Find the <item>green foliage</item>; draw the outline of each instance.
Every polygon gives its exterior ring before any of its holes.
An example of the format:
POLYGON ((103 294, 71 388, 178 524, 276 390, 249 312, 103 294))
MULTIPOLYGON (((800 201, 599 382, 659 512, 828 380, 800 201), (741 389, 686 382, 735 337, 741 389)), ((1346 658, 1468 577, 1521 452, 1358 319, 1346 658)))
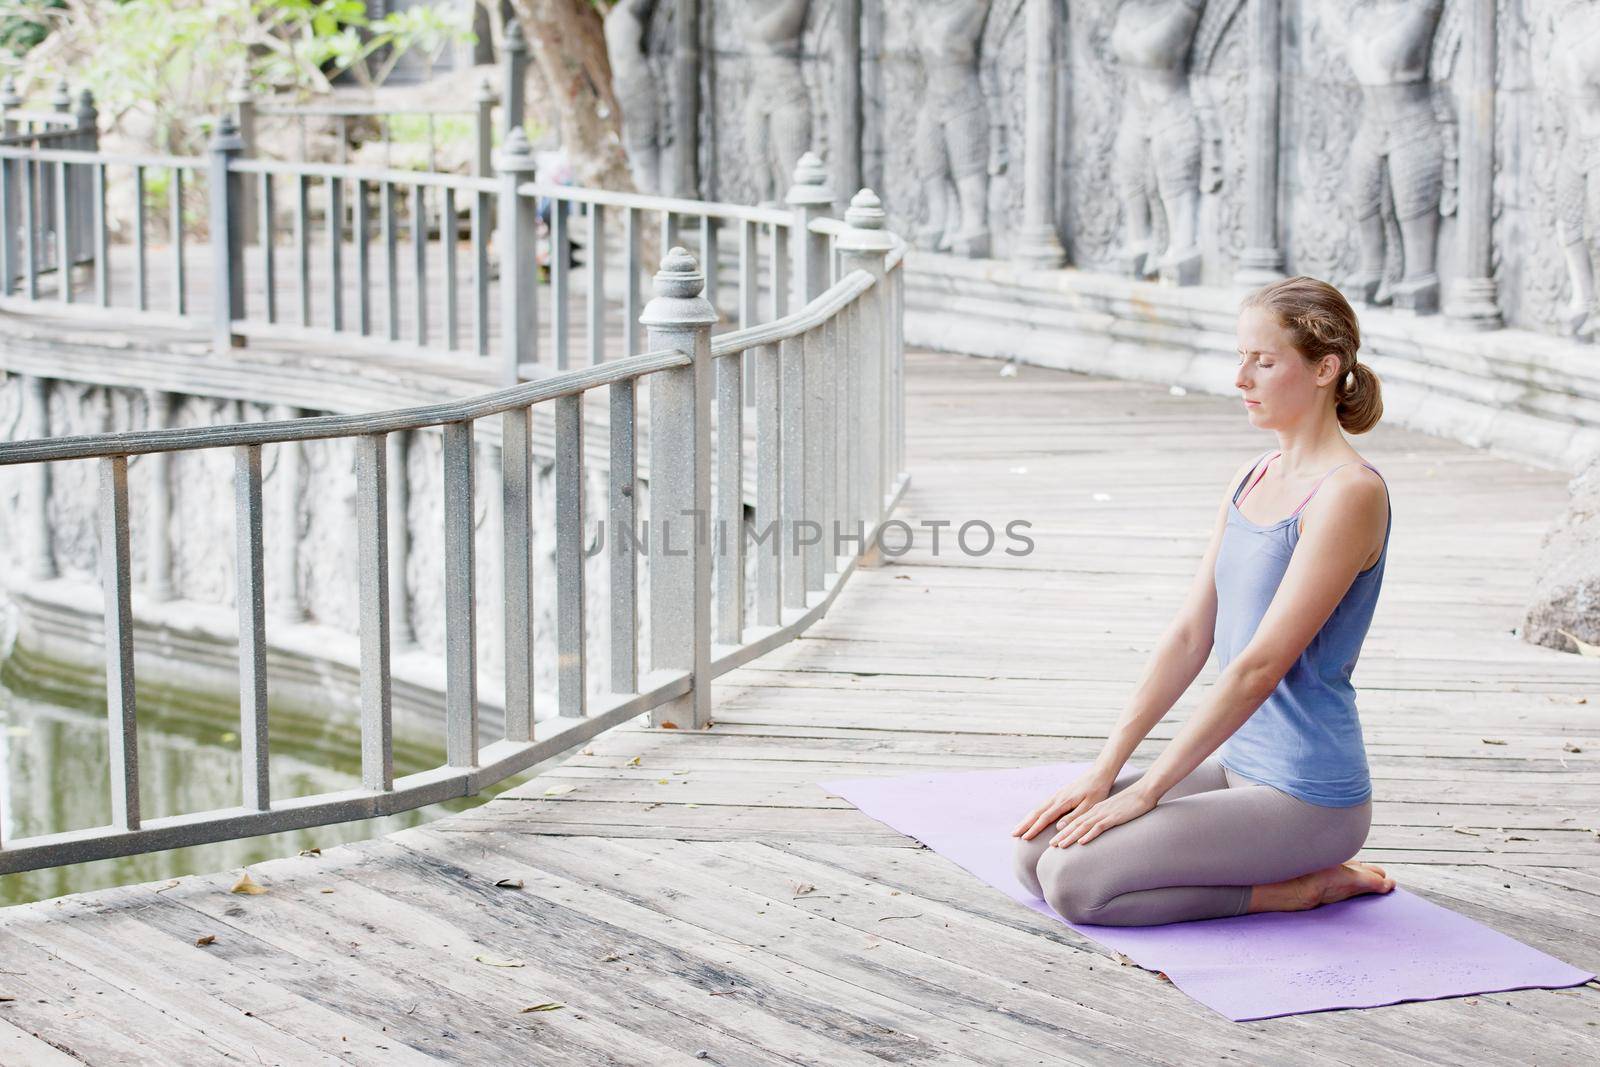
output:
POLYGON ((14 2, 0 3, 0 54, 16 57, 24 55, 44 39, 48 34, 50 26, 50 12, 64 9, 64 0, 18 0, 14 2))
POLYGON ((20 60, 22 73, 35 92, 62 77, 95 93, 105 126, 117 126, 130 116, 141 119, 139 134, 154 148, 177 152, 197 151, 214 117, 228 108, 230 91, 241 85, 256 94, 327 92, 331 76, 345 70, 368 88, 381 84, 403 53, 416 49, 430 65, 451 42, 472 39, 467 9, 420 7, 370 20, 364 0, 50 0, 61 8, 45 12, 45 0, 0 0, 0 15, 25 8, 35 24, 50 26, 50 37, 20 60))

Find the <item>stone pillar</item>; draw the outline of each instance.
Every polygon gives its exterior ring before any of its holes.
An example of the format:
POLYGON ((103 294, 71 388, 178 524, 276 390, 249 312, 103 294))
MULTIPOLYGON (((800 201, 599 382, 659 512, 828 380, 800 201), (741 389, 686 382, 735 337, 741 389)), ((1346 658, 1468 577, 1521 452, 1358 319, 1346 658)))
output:
POLYGON ((862 135, 861 22, 861 0, 839 0, 834 16, 838 21, 836 89, 835 139, 835 187, 843 196, 845 190, 858 189, 862 184, 861 139, 862 135))
POLYGON ((714 387, 711 330, 719 315, 703 295, 704 276, 688 251, 675 246, 665 257, 655 278, 655 295, 640 317, 648 332, 647 350, 675 349, 691 354, 692 363, 653 373, 647 378, 650 451, 649 488, 649 572, 650 670, 689 671, 693 691, 651 710, 652 726, 699 730, 711 724, 712 567, 710 527, 711 507, 711 422, 714 387))
POLYGON ((534 178, 534 162, 531 147, 521 126, 512 129, 495 160, 495 168, 500 180, 497 227, 495 239, 499 260, 501 310, 502 380, 509 385, 521 380, 521 364, 537 362, 537 271, 535 262, 537 207, 535 200, 518 194, 517 186, 534 178))
MULTIPOLYGON (((851 409, 845 417, 857 439, 853 448, 856 464, 853 481, 856 492, 846 521, 859 521, 867 534, 873 533, 884 516, 884 504, 891 478, 887 441, 890 361, 889 344, 892 328, 889 287, 886 276, 886 258, 896 245, 895 236, 886 230, 886 214, 878 197, 868 188, 856 193, 844 216, 849 228, 838 236, 837 246, 841 256, 841 274, 860 269, 872 275, 877 283, 859 298, 858 332, 842 358, 856 361, 858 372, 849 377, 859 387, 848 399, 851 409)), ((862 545, 864 563, 876 563, 879 557, 876 542, 862 545)))
POLYGON ((1468 52, 1468 84, 1464 95, 1460 128, 1458 224, 1460 275, 1453 283, 1446 305, 1446 315, 1460 326, 1482 330, 1498 328, 1502 325, 1492 267, 1495 77, 1497 43, 1495 0, 1470 0, 1466 8, 1468 22, 1464 46, 1468 52))
POLYGON ((674 122, 673 169, 669 185, 670 195, 692 199, 698 199, 699 93, 700 48, 699 43, 699 0, 676 0, 674 58, 672 90, 672 110, 674 122))
POLYGON ((834 196, 827 186, 827 168, 815 153, 807 151, 799 160, 792 177, 793 183, 785 195, 785 204, 795 211, 794 234, 790 251, 793 258, 794 311, 821 295, 830 285, 830 243, 828 235, 815 233, 810 228, 813 221, 827 216, 834 196))
POLYGON ((1281 0, 1249 0, 1248 38, 1250 47, 1246 151, 1246 244, 1240 256, 1234 279, 1237 285, 1260 286, 1283 276, 1283 255, 1278 243, 1278 171, 1281 49, 1280 44, 1281 0))
POLYGON ((1026 0, 1025 126, 1024 219, 1016 234, 1012 257, 1019 265, 1039 269, 1054 269, 1064 264, 1065 254, 1055 224, 1055 171, 1057 116, 1057 44, 1061 29, 1060 0, 1026 0))
POLYGON ((525 121, 526 75, 528 59, 528 46, 519 19, 515 15, 507 21, 504 35, 502 76, 504 81, 504 89, 502 101, 502 135, 507 138, 513 130, 524 128, 525 121))

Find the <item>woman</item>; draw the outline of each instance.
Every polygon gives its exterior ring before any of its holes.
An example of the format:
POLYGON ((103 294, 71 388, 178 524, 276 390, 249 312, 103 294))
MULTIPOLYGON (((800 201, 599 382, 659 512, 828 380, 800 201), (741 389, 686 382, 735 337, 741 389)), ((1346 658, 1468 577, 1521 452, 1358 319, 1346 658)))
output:
POLYGON ((1370 827, 1371 786, 1350 680, 1381 585, 1390 525, 1387 484, 1343 436, 1368 431, 1382 414, 1379 379, 1356 359, 1360 330, 1348 301, 1326 282, 1298 276, 1271 284, 1246 298, 1237 324, 1239 363, 1235 379, 1250 425, 1275 432, 1279 445, 1233 473, 1217 513, 1212 539, 1184 604, 1157 647, 1131 702, 1091 770, 1053 794, 1016 826, 1016 877, 1070 922, 1126 926, 1304 909, 1394 887, 1380 866, 1347 861, 1362 847, 1370 827), (1207 663, 1214 646, 1223 672, 1206 700, 1145 772, 1116 772, 1207 663))

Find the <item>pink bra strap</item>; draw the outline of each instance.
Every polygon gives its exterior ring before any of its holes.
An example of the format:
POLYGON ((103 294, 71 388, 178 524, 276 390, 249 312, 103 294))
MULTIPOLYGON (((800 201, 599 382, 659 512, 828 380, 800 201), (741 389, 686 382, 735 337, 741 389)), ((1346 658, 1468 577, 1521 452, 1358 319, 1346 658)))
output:
MULTIPOLYGON (((1328 471, 1316 482, 1311 490, 1290 515, 1297 514, 1310 500, 1318 490, 1323 482, 1335 471, 1348 464, 1348 462, 1337 465, 1328 471)), ((1382 477, 1380 472, 1369 464, 1361 463, 1378 474, 1382 477)))
POLYGON ((1236 504, 1242 501, 1254 487, 1265 475, 1267 466, 1270 464, 1271 460, 1276 458, 1281 452, 1272 455, 1263 462, 1261 464, 1257 475, 1236 499, 1236 504))

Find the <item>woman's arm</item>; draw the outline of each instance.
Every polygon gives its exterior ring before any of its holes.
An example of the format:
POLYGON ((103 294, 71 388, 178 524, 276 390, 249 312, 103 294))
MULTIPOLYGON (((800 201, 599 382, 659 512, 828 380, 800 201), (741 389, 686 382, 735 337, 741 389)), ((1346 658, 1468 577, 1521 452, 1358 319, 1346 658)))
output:
POLYGON ((1216 611, 1214 575, 1215 563, 1227 521, 1232 490, 1246 474, 1248 465, 1242 465, 1231 479, 1217 513, 1210 542, 1191 583, 1186 600, 1153 649, 1137 687, 1095 763, 1094 770, 1114 778, 1138 746, 1186 690, 1209 661, 1213 647, 1216 611))
POLYGON ((1357 464, 1330 477, 1306 511, 1305 529, 1282 580, 1250 643, 1232 660, 1202 708, 1188 720, 1133 789, 1143 792, 1152 804, 1196 768, 1258 709, 1326 622, 1381 539, 1386 525, 1386 492, 1379 477, 1357 464))

